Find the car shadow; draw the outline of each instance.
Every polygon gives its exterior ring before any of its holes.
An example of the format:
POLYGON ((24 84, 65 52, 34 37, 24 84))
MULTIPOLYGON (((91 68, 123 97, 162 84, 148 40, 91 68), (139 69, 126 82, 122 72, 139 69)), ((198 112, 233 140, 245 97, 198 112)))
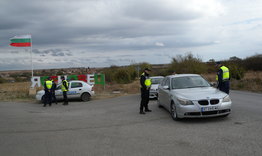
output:
MULTIPOLYGON (((83 101, 80 99, 68 99, 68 102, 83 102, 83 103, 87 102, 92 101, 92 99, 88 101, 83 101)), ((57 100, 57 103, 62 103, 65 101, 61 100, 57 100)), ((43 104, 43 102, 41 101, 36 101, 37 104, 43 104)), ((53 102, 52 100, 52 104, 55 104, 54 100, 53 102)))
POLYGON ((206 123, 213 122, 211 123, 218 122, 222 122, 230 120, 230 117, 229 116, 225 117, 223 116, 220 116, 216 117, 212 117, 196 118, 184 118, 179 120, 178 122, 188 124, 202 123, 206 123))
MULTIPOLYGON (((224 117, 226 116, 209 117, 197 118, 198 117, 194 118, 182 118, 176 121, 173 122, 176 122, 188 124, 205 123, 208 123, 213 122, 211 123, 218 122, 222 122, 226 121, 231 120, 230 114, 229 116, 224 117)), ((164 107, 160 107, 159 109, 165 111, 166 114, 166 112, 169 113, 168 110, 167 111, 164 107)), ((170 118, 172 121, 171 115, 170 118)))

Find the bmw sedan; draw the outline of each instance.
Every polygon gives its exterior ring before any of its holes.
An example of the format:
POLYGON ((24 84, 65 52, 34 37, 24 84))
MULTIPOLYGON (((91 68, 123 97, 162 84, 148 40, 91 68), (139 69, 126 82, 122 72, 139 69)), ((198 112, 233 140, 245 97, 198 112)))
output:
MULTIPOLYGON (((74 81, 69 81, 69 91, 67 92, 68 98, 69 99, 81 99, 83 101, 89 101, 90 99, 94 94, 93 86, 92 86, 85 82, 77 80, 72 80, 74 81)), ((55 93, 57 100, 62 100, 63 98, 63 92, 61 90, 61 84, 58 84, 56 89, 55 92, 55 93)), ((43 90, 39 90, 36 95, 36 99, 43 102, 44 101, 44 97, 45 91, 43 90)))
POLYGON ((177 74, 175 75, 171 75, 164 78, 162 82, 159 86, 158 92, 158 103, 160 107, 164 107, 170 112, 171 116, 174 120, 178 120, 181 118, 210 117, 219 116, 226 116, 230 114, 231 110, 231 100, 228 94, 222 92, 217 89, 212 87, 204 78, 199 75, 195 74, 177 74))

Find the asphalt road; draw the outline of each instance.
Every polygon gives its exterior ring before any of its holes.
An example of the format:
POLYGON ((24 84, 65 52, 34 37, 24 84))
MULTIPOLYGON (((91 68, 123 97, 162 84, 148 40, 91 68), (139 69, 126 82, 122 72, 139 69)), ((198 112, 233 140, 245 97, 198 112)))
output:
POLYGON ((140 99, 139 95, 132 95, 109 99, 84 102, 71 102, 69 106, 64 106, 60 104, 49 107, 43 107, 40 104, 28 103, 0 102, 0 156, 7 156, 75 156, 94 155, 101 156, 105 155, 116 156, 125 156, 129 155, 140 156, 156 156, 161 155, 165 156, 174 155, 184 156, 191 155, 213 155, 220 156, 227 155, 231 156, 236 155, 250 156, 254 155, 258 156, 262 156, 262 94, 258 94, 246 92, 232 91, 231 96, 233 103, 233 111, 231 115, 226 118, 188 119, 177 122, 173 121, 166 110, 158 108, 155 100, 150 101, 150 108, 154 111, 143 115, 138 114, 139 101, 140 99))

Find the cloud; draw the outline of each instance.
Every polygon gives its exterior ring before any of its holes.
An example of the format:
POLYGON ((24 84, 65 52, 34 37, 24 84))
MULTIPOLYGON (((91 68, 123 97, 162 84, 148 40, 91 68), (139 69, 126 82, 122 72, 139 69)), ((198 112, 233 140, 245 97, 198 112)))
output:
POLYGON ((156 42, 155 45, 159 47, 164 47, 165 46, 164 43, 158 42, 156 42))
POLYGON ((117 65, 129 64, 130 60, 154 63, 170 63, 170 56, 191 51, 195 54, 203 55, 204 59, 208 60, 218 54, 216 59, 228 57, 231 55, 242 57, 246 56, 249 50, 260 52, 262 36, 261 29, 262 22, 261 1, 257 0, 250 2, 243 0, 233 0, 229 1, 221 0, 147 0, 80 0, 76 2, 69 0, 58 0, 46 1, 36 0, 32 1, 26 0, 21 1, 17 0, 1 0, 0 3, 1 8, 0 13, 0 58, 4 58, 0 61, 1 69, 15 69, 30 68, 30 48, 17 48, 9 46, 9 39, 16 35, 31 34, 33 43, 33 55, 35 68, 51 68, 63 66, 108 66, 113 63, 117 65), (158 53, 164 53, 161 57, 157 59, 158 53), (22 65, 21 66, 9 64, 11 62, 22 65), (12 4, 19 4, 19 6, 12 4))
POLYGON ((32 49, 33 53, 41 56, 47 56, 47 55, 56 57, 59 56, 57 57, 62 56, 73 56, 72 52, 69 51, 71 50, 57 49, 48 49, 44 50, 34 49, 33 50, 32 49))

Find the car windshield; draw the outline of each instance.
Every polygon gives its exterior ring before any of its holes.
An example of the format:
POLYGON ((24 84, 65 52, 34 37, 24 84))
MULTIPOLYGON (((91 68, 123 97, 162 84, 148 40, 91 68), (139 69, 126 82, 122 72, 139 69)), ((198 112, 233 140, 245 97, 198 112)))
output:
POLYGON ((210 87, 210 85, 205 79, 200 76, 186 76, 184 77, 177 77, 172 79, 172 89, 182 89, 189 88, 206 87, 210 87))
POLYGON ((151 78, 152 85, 153 84, 160 84, 163 79, 164 78, 151 78))

